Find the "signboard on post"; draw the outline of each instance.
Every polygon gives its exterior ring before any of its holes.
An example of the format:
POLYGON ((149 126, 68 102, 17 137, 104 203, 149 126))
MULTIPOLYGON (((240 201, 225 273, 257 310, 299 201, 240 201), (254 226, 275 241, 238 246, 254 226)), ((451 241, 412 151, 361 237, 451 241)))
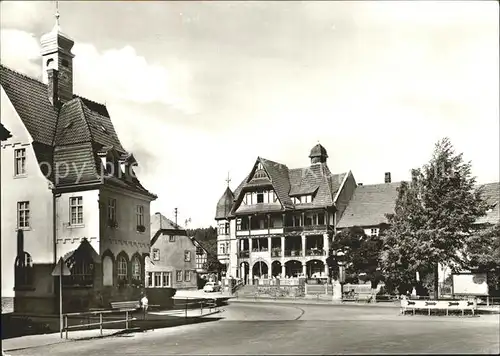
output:
POLYGON ((59 277, 59 292, 60 326, 60 337, 63 338, 63 310, 62 305, 63 307, 62 298, 62 277, 71 275, 72 274, 61 256, 57 264, 52 272, 52 276, 57 277, 59 277))
POLYGON ((62 256, 52 272, 52 276, 56 277, 63 276, 67 276, 71 275, 71 273, 69 269, 65 263, 64 262, 62 256))
POLYGON ((452 274, 452 294, 455 295, 482 296, 489 296, 489 291, 487 281, 487 277, 486 273, 463 273, 459 274, 452 274))

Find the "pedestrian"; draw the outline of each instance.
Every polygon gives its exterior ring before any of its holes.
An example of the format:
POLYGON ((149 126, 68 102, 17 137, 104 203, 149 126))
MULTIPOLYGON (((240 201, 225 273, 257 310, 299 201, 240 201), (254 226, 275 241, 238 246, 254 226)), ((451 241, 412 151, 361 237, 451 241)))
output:
POLYGON ((147 297, 146 294, 143 294, 143 297, 141 299, 141 304, 143 311, 143 319, 147 318, 146 317, 148 306, 148 302, 149 302, 147 297))

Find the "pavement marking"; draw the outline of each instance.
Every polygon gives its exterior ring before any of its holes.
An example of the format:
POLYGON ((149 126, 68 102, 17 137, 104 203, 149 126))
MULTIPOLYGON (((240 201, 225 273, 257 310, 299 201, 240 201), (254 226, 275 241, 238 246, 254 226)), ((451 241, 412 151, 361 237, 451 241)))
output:
POLYGON ((301 314, 296 318, 293 320, 298 320, 304 315, 305 311, 305 310, 299 307, 295 307, 295 306, 292 308, 299 309, 301 312, 301 314))

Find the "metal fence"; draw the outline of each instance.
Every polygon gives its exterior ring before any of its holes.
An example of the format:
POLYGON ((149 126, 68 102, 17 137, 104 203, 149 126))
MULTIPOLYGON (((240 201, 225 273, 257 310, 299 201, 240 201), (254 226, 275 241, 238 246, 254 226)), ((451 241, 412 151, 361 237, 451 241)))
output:
POLYGON ((63 319, 64 321, 63 326, 61 329, 61 338, 63 338, 63 331, 65 334, 65 338, 68 339, 68 331, 71 329, 76 329, 87 328, 93 326, 99 326, 100 334, 102 337, 103 333, 103 325, 108 324, 117 323, 121 323, 125 322, 125 330, 129 329, 130 322, 138 319, 130 316, 131 312, 135 311, 135 309, 127 309, 125 310, 105 310, 93 311, 74 313, 69 313, 63 314, 63 319), (68 318, 77 317, 87 317, 89 322, 86 324, 68 325, 68 318), (111 315, 122 314, 125 313, 125 319, 112 320, 108 320, 104 321, 103 318, 104 315, 111 315), (91 317, 99 317, 99 322, 90 322, 91 317))
POLYGON ((184 297, 181 299, 176 299, 176 301, 182 301, 179 303, 175 302, 174 307, 175 310, 185 310, 185 318, 187 318, 188 312, 189 309, 193 309, 200 308, 200 315, 204 314, 203 313, 203 309, 209 309, 209 312, 219 312, 219 306, 217 302, 217 299, 213 298, 184 297))

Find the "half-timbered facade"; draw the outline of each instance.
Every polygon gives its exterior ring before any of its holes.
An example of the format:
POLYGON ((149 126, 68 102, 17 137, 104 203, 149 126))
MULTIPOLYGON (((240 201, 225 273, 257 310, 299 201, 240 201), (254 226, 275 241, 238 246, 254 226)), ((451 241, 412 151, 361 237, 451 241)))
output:
POLYGON ((285 165, 258 157, 249 174, 233 193, 228 187, 217 204, 216 217, 218 228, 219 260, 226 264, 228 274, 234 277, 241 278, 248 283, 255 278, 289 277, 304 276, 328 276, 328 268, 326 264, 327 253, 331 239, 334 233, 336 222, 341 216, 356 187, 356 183, 351 172, 336 174, 331 173, 326 162, 328 156, 325 148, 318 143, 311 151, 309 156, 311 163, 308 167, 291 169, 285 165))

